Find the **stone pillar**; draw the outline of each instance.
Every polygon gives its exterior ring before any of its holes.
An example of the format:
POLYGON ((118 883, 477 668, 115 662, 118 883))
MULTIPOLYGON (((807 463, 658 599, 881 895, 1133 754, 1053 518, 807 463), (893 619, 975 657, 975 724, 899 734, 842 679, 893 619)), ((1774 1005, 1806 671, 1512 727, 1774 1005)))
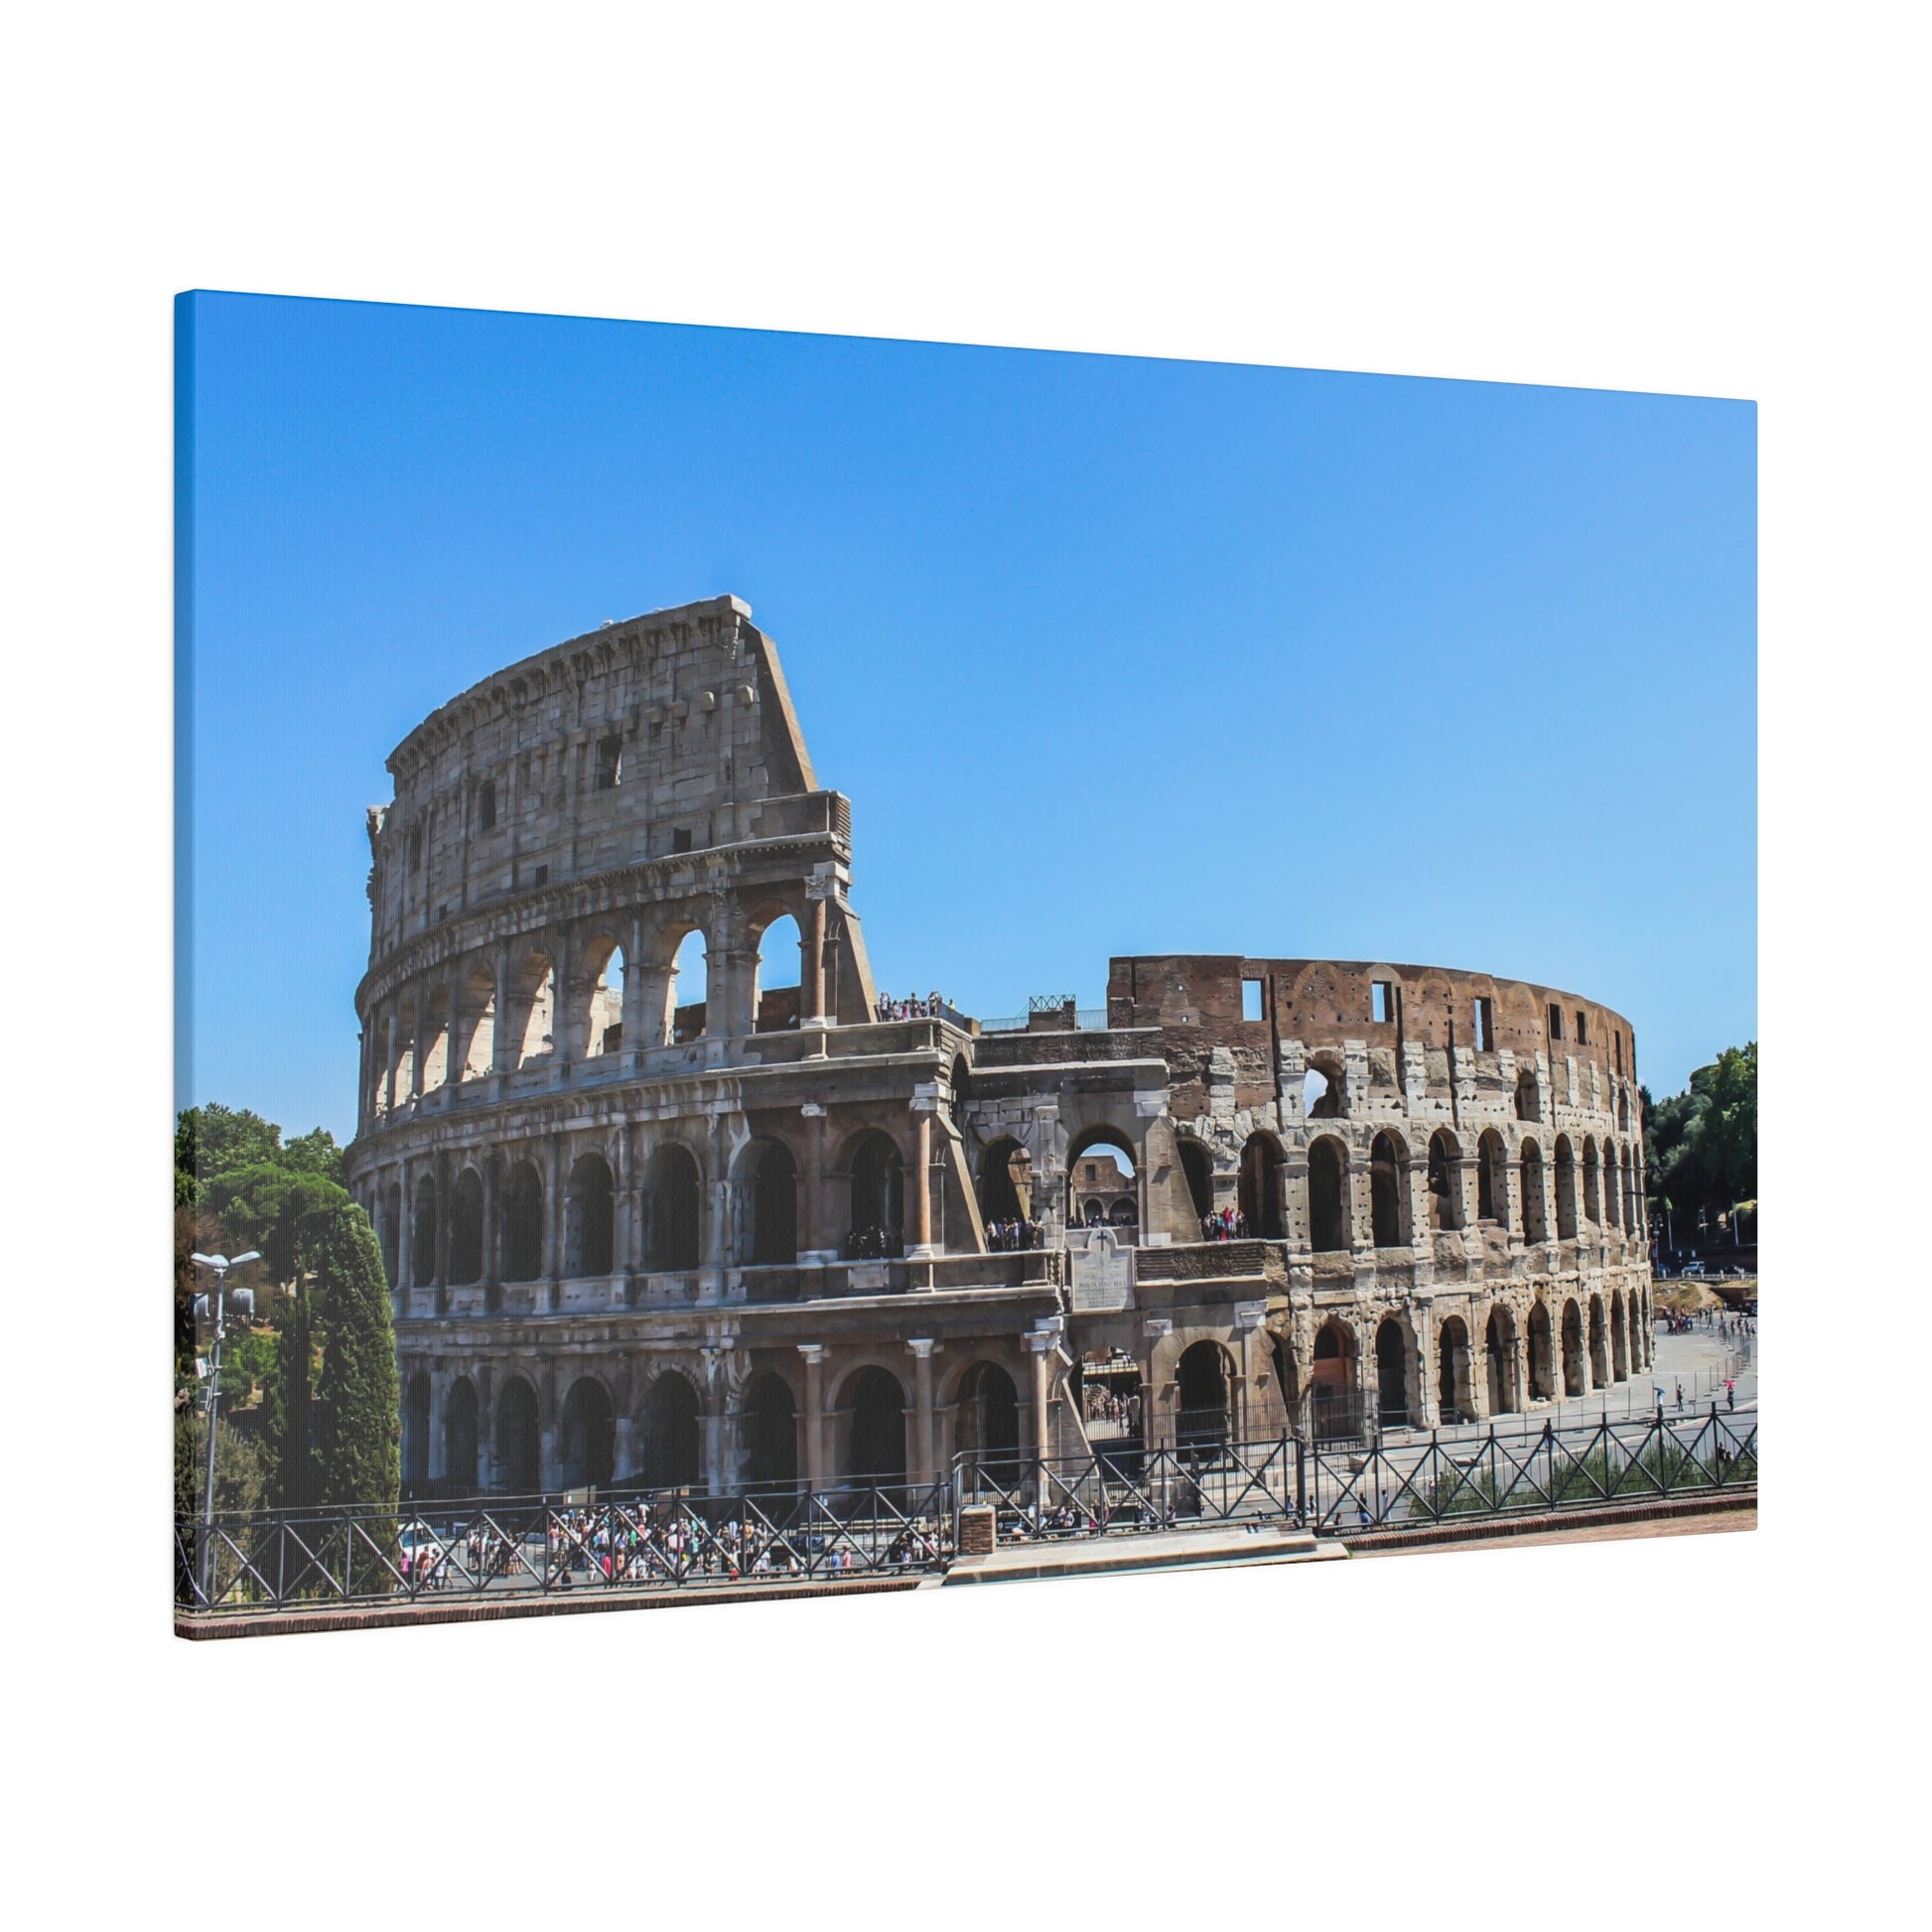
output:
POLYGON ((823 897, 813 897, 810 902, 809 930, 806 946, 804 989, 806 1001, 805 1018, 818 1019, 824 1017, 825 978, 824 959, 826 936, 826 902, 823 897))
POLYGON ((548 1494, 562 1488, 559 1452, 559 1428, 554 1416, 541 1424, 539 1434, 540 1449, 539 1487, 548 1494))
POLYGON ((443 1481, 448 1477, 447 1399, 450 1378, 448 1370, 436 1369, 431 1372, 431 1405, 430 1409, 427 1474, 431 1484, 443 1481))
POLYGON ((1142 1389, 1142 1438, 1145 1448, 1151 1451, 1173 1446, 1171 1433, 1167 1425, 1169 1411, 1157 1382, 1155 1363, 1161 1345, 1172 1332, 1173 1321, 1167 1317, 1149 1317, 1143 1322, 1140 1361, 1142 1389))
POLYGON ((397 1172, 400 1196, 399 1224, 396 1234, 396 1278, 394 1286, 400 1291, 406 1291, 413 1285, 413 1230, 411 1162, 406 1158, 400 1162, 397 1172))
POLYGON ((906 1344, 914 1356, 915 1412, 913 1484, 920 1486, 929 1485, 938 1479, 934 1424, 932 1357, 937 1346, 933 1338, 913 1338, 906 1344))
MULTIPOLYGON (((440 1291, 448 1286, 450 1275, 449 1263, 453 1201, 450 1158, 445 1152, 433 1157, 433 1172, 437 1204, 433 1274, 434 1285, 440 1291)), ((487 1235, 489 1200, 488 1184, 491 1165, 485 1156, 483 1165, 484 1194, 484 1228, 487 1235)), ((488 1252, 485 1240, 484 1278, 488 1279, 488 1252)))
POLYGON ((500 1077, 514 1070, 516 1050, 521 1041, 513 1041, 509 998, 511 974, 511 945, 507 939, 498 944, 495 968, 494 1013, 491 1071, 493 1076, 500 1077))
POLYGON ((635 1474, 632 1418, 627 1413, 617 1416, 615 1426, 614 1466, 615 1478, 620 1482, 629 1480, 635 1474))
POLYGON ((1410 1305, 1414 1330, 1415 1366, 1418 1382, 1412 1413, 1417 1426, 1434 1430, 1440 1424, 1440 1402, 1439 1379, 1433 1368, 1434 1326, 1431 1304, 1426 1297, 1413 1297, 1410 1305))
POLYGON ((913 1216, 915 1251, 921 1256, 930 1254, 932 1247, 931 1186, 931 1111, 923 1108, 915 1114, 914 1189, 913 1216))
POLYGON ((413 985, 412 1000, 412 1022, 413 1034, 411 1045, 412 1059, 409 1098, 419 1101, 424 1090, 424 1071, 423 1067, 427 982, 419 978, 413 985))
POLYGON ((825 1112, 819 1102, 806 1102, 801 1110, 806 1120, 806 1161, 803 1181, 803 1223, 799 1257, 802 1262, 829 1261, 837 1258, 837 1249, 829 1223, 825 1167, 825 1112))
POLYGON ((703 1474, 708 1494, 718 1496, 728 1493, 730 1472, 727 1468, 726 1407, 729 1390, 723 1350, 708 1348, 703 1351, 706 1391, 703 1439, 703 1474))
POLYGON ((819 1492, 827 1488, 823 1429, 823 1364, 826 1351, 824 1344, 798 1344, 798 1350, 805 1363, 804 1445, 807 1485, 810 1491, 819 1492))
POLYGON ((546 1193, 543 1226, 543 1247, 541 1273, 551 1292, 546 1298, 547 1306, 554 1310, 559 1305, 554 1286, 563 1275, 564 1263, 562 1233, 563 1209, 560 1147, 554 1134, 545 1143, 542 1167, 546 1193))
POLYGON ((1059 1338, 1050 1330, 1033 1330, 1024 1335, 1025 1344, 1032 1357, 1032 1397, 1030 1452, 1041 1460, 1049 1458, 1052 1452, 1048 1416, 1050 1404, 1050 1353, 1059 1338))

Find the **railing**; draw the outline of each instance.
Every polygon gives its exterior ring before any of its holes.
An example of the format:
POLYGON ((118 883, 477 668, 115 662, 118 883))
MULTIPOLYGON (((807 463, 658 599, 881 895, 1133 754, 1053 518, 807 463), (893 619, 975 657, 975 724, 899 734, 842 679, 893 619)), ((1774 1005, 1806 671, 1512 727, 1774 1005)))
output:
POLYGON ((1086 1456, 983 1463, 958 1457, 952 1484, 960 1505, 992 1504, 1002 1540, 1174 1530, 1214 1523, 1287 1524, 1340 1536, 1637 1503, 1756 1488, 1756 1416, 1725 1417, 1715 1409, 1705 1419, 1612 1423, 1519 1439, 1437 1440, 1356 1453, 1336 1452, 1296 1438, 1240 1443, 1201 1440, 1167 1449, 1103 1448, 1086 1456))
POLYGON ((483 1499, 382 1510, 278 1511, 217 1518, 207 1537, 197 1522, 178 1523, 174 1540, 177 1607, 195 1616, 422 1602, 496 1601, 585 1590, 630 1592, 834 1582, 850 1578, 901 1576, 945 1567, 953 1550, 949 1486, 939 1485, 858 1485, 820 1493, 777 1487, 721 1498, 667 1489, 578 1503, 556 1496, 483 1499))

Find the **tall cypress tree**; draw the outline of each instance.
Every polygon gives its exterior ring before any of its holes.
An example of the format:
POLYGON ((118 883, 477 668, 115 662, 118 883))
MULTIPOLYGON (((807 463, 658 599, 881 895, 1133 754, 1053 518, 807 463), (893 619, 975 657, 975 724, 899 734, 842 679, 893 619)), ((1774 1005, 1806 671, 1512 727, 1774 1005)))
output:
POLYGON ((316 1476, 312 1428, 312 1403, 314 1394, 312 1313, 308 1284, 298 1276, 277 1340, 275 1372, 264 1393, 261 1433, 268 1452, 267 1499, 273 1506, 293 1509, 306 1507, 316 1500, 316 1476))
MULTIPOLYGON (((326 1332, 316 1407, 317 1501, 325 1505, 345 1505, 376 1514, 367 1527, 378 1547, 387 1547, 400 1492, 400 1428, 397 1371, 389 1295, 378 1241, 361 1206, 349 1203, 333 1218, 318 1243, 317 1287, 326 1311, 326 1332)), ((356 1569, 372 1577, 379 1567, 365 1552, 356 1569)))

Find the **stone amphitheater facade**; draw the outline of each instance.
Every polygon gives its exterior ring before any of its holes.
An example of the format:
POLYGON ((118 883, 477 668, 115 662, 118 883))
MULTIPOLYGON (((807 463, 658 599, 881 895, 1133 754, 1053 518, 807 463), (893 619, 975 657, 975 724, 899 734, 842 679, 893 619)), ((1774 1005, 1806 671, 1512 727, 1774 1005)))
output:
POLYGON ((1299 1435, 1341 1440, 1475 1421, 1587 1394, 1643 1371, 1653 1334, 1634 1036, 1620 1015, 1568 993, 1480 974, 1398 964, 1184 955, 1112 959, 1104 1015, 1054 1003, 1005 1026, 942 1012, 882 1020, 856 910, 849 801, 817 785, 772 644, 729 596, 609 625, 493 674, 426 718, 390 756, 394 802, 369 812, 372 952, 357 994, 362 1066, 350 1184, 377 1228, 394 1291, 408 1488, 417 1493, 639 1485, 706 1489, 941 1476, 960 1452, 996 1457, 1299 1435), (1078 1163, 1101 1150, 1133 1177, 1102 1230, 1080 1226, 1078 1163), (680 947, 703 944, 705 999, 678 999, 680 947), (1030 1219, 1038 1245, 1006 1250, 988 1229, 1030 1219), (1221 1209, 1242 1217, 1239 1239, 1202 1238, 1221 1209))

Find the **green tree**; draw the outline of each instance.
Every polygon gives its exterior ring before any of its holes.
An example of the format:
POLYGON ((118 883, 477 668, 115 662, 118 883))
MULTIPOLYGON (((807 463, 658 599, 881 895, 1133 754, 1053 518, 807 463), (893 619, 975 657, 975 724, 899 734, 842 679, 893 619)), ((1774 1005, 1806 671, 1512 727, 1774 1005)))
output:
POLYGON ((393 1516, 400 1490, 398 1385, 389 1294, 377 1239, 361 1206, 350 1204, 332 1219, 319 1245, 317 1284, 327 1310, 327 1330, 314 1412, 319 1503, 351 1506, 393 1516))
POLYGON ((305 1508, 317 1499, 318 1479, 312 1430, 315 1379, 314 1338, 309 1291, 306 1282, 298 1280, 293 1293, 279 1304, 274 1370, 264 1394, 261 1434, 264 1449, 266 1500, 274 1507, 305 1508))

